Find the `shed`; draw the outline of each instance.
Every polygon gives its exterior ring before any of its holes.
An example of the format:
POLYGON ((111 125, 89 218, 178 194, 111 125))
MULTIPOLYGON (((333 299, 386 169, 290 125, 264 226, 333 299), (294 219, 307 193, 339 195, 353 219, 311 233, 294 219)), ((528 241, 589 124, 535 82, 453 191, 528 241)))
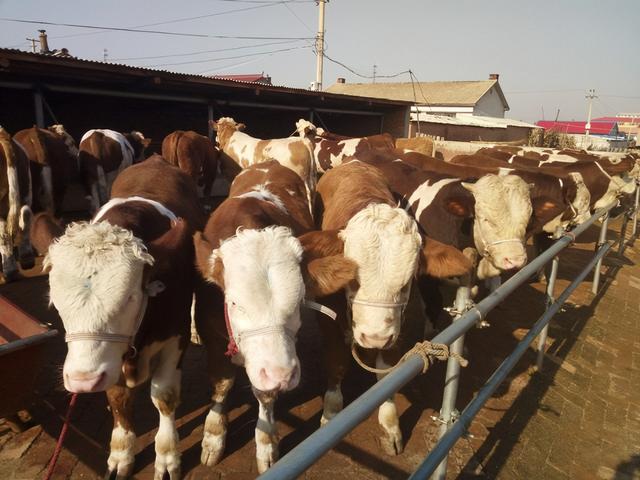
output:
POLYGON ((36 124, 41 126, 62 122, 73 137, 77 139, 90 128, 109 128, 121 131, 140 130, 153 141, 151 150, 159 151, 160 143, 165 135, 176 129, 189 129, 208 134, 208 120, 227 115, 246 124, 248 133, 260 138, 276 138, 291 135, 298 119, 305 118, 328 130, 351 136, 371 135, 385 131, 397 136, 407 136, 410 103, 396 100, 353 97, 286 87, 141 68, 123 65, 0 48, 0 123, 11 133, 36 124))

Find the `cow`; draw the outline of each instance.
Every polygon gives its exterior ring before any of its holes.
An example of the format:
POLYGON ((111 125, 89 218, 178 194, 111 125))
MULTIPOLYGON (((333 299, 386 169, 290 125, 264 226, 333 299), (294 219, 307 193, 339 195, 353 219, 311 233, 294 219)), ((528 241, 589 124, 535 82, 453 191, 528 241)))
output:
POLYGON ((199 134, 193 131, 186 131, 178 130, 171 133, 164 138, 162 144, 162 157, 173 165, 178 167, 191 176, 198 185, 201 196, 209 196, 216 176, 219 152, 207 137, 199 134))
MULTIPOLYGON (((471 270, 473 265, 459 250, 430 239, 419 233, 415 220, 403 209, 399 207, 380 169, 356 160, 332 168, 319 179, 317 200, 319 211, 317 221, 328 237, 322 240, 327 251, 343 251, 345 257, 353 260, 357 266, 357 278, 346 286, 345 291, 323 300, 338 311, 338 320, 320 322, 324 334, 328 381, 321 424, 325 424, 342 409, 343 400, 341 384, 349 363, 349 349, 344 338, 351 339, 356 346, 367 350, 366 354, 373 356, 379 368, 384 365, 395 365, 406 351, 409 329, 403 319, 414 277, 425 274, 438 278, 467 275, 471 270)), ((390 398, 380 408, 378 417, 385 434, 382 445, 389 454, 398 454, 404 449, 395 402, 390 398)))
POLYGON ((93 214, 107 201, 111 187, 118 174, 131 165, 144 160, 144 149, 150 144, 151 139, 146 138, 139 132, 135 131, 125 134, 106 129, 94 129, 86 132, 82 137, 79 148, 79 162, 81 178, 88 198, 90 202, 90 209, 93 214))
POLYGON ((475 247, 481 256, 477 272, 480 279, 496 277, 503 271, 521 268, 527 261, 525 246, 526 231, 532 212, 530 193, 531 186, 517 176, 488 174, 473 182, 466 182, 454 176, 419 169, 403 162, 395 162, 384 159, 371 159, 369 163, 379 168, 387 178, 391 189, 416 220, 425 234, 429 237, 462 250, 468 247, 475 247))
POLYGON ((314 154, 316 161, 316 167, 319 173, 323 173, 332 168, 343 163, 346 159, 357 158, 359 154, 372 150, 391 150, 395 148, 394 139, 390 134, 382 134, 359 138, 354 138, 331 135, 328 139, 326 134, 320 135, 314 134, 317 130, 315 126, 310 122, 301 118, 296 124, 296 130, 301 138, 307 138, 314 143, 314 154))
POLYGON ((5 282, 13 281, 19 277, 18 262, 23 269, 33 268, 35 262, 34 256, 30 241, 30 232, 32 217, 31 204, 32 200, 31 181, 28 158, 24 152, 4 128, 0 127, 0 258, 2 262, 2 272, 5 282), (18 261, 15 259, 14 247, 18 247, 18 261))
POLYGON ((204 465, 212 466, 218 462, 224 451, 227 428, 227 418, 224 403, 235 377, 235 365, 244 365, 259 405, 259 417, 255 432, 257 466, 261 474, 278 459, 278 444, 273 406, 279 393, 295 388, 300 378, 300 366, 295 347, 295 339, 301 324, 301 309, 307 297, 325 296, 339 290, 355 279, 356 265, 336 250, 323 255, 313 251, 314 224, 307 204, 305 184, 294 172, 274 160, 249 166, 236 177, 230 188, 229 196, 211 215, 203 232, 196 233, 194 240, 198 267, 202 275, 211 284, 197 293, 195 307, 196 326, 208 353, 209 375, 213 385, 212 405, 205 421, 201 460, 204 465), (308 248, 298 237, 306 233, 308 248))
POLYGON ((311 211, 317 180, 317 174, 313 150, 313 146, 310 141, 304 138, 286 138, 263 140, 252 137, 243 132, 245 125, 241 123, 237 123, 232 118, 222 117, 216 122, 211 121, 211 126, 217 133, 216 140, 222 153, 243 168, 270 160, 276 160, 282 165, 289 168, 299 175, 303 181, 306 189, 309 208, 311 211))
POLYGON ((191 307, 197 273, 195 267, 192 234, 204 225, 205 216, 200 208, 194 182, 184 173, 155 156, 124 171, 113 184, 112 197, 96 214, 91 221, 70 223, 62 235, 54 223, 45 219, 36 224, 45 231, 33 232, 48 248, 43 266, 49 271, 50 303, 58 310, 65 329, 68 348, 62 373, 65 389, 76 393, 105 391, 114 419, 108 462, 109 474, 123 478, 132 474, 136 439, 133 427, 133 388, 151 379, 151 398, 160 415, 159 429, 155 438, 155 478, 162 478, 166 471, 172 480, 180 478, 180 456, 174 414, 180 398, 181 362, 190 337, 191 307))
POLYGON ((424 155, 433 156, 434 152, 434 141, 431 137, 421 136, 419 137, 401 138, 397 138, 395 142, 395 147, 402 150, 406 150, 420 153, 424 155))
POLYGON ((21 130, 14 135, 14 140, 18 142, 27 155, 30 162, 33 198, 32 210, 36 213, 42 211, 46 211, 59 216, 62 204, 67 187, 77 169, 78 150, 73 140, 62 125, 55 125, 46 129, 42 129, 35 126, 29 129, 21 130))

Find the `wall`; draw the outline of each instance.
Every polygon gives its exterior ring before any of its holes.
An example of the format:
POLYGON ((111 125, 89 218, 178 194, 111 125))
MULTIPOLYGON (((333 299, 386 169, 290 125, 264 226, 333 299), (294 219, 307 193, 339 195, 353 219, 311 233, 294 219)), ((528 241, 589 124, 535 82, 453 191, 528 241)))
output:
POLYGON ((473 115, 480 116, 484 116, 504 118, 505 112, 505 107, 494 85, 479 101, 478 101, 473 111, 473 115))
MULTIPOLYGON (((428 135, 440 137, 446 140, 467 142, 474 141, 499 142, 526 142, 530 128, 510 126, 506 128, 490 128, 473 126, 444 124, 424 122, 420 122, 420 132, 428 135)), ((411 122, 410 132, 409 136, 415 136, 418 131, 418 122, 411 122)))

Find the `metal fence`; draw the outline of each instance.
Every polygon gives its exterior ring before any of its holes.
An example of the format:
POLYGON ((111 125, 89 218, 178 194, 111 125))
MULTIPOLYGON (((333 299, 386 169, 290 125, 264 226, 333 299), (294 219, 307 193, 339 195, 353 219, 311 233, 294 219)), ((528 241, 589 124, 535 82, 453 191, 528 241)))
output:
MULTIPOLYGON (((555 233, 556 242, 484 299, 476 305, 472 304, 468 287, 459 287, 453 311, 458 312, 451 325, 433 338, 430 342, 448 345, 451 352, 462 353, 465 333, 482 322, 489 312, 548 263, 552 262, 547 287, 546 297, 547 309, 513 351, 503 362, 460 414, 455 409, 459 379, 460 363, 451 357, 447 365, 443 402, 439 419, 441 424, 439 440, 424 461, 410 479, 425 479, 433 474, 433 478, 440 480, 445 478, 448 453, 457 441, 466 431, 475 416, 523 355, 536 336, 540 333, 537 362, 538 368, 542 366, 548 323, 567 299, 594 267, 593 293, 598 291, 602 259, 612 246, 606 239, 608 220, 611 209, 617 206, 617 202, 599 210, 588 220, 570 232, 559 231, 555 233), (595 255, 557 299, 553 295, 559 261, 558 254, 599 219, 603 219, 595 255)), ((335 445, 385 401, 397 392, 412 379, 421 373, 424 363, 418 355, 413 355, 346 407, 326 425, 315 432, 293 449, 259 478, 265 480, 279 480, 296 478, 335 445)), ((640 188, 636 187, 635 206, 624 213, 624 220, 620 236, 619 253, 623 252, 628 221, 632 219, 632 235, 635 236, 640 188)))

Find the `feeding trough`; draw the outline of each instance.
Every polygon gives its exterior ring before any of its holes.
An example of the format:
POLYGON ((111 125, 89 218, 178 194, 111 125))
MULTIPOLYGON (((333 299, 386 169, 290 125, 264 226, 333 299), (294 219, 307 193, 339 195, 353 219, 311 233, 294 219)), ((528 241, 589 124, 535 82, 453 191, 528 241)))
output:
POLYGON ((11 415, 28 406, 33 397, 35 380, 37 375, 45 360, 45 355, 48 341, 57 335, 59 331, 49 329, 2 296, 0 294, 0 383, 4 392, 0 397, 0 418, 11 415))

